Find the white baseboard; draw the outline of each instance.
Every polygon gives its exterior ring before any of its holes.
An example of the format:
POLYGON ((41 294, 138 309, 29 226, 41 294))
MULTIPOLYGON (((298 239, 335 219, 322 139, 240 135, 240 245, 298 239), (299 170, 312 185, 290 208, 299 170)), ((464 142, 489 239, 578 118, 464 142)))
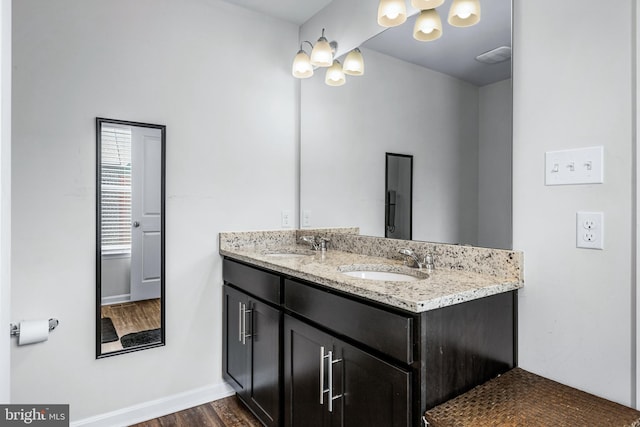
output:
POLYGON ((122 295, 118 295, 106 297, 102 297, 101 300, 101 305, 109 305, 130 302, 130 294, 120 294, 122 295))
POLYGON ((69 427, 78 427, 82 426, 99 427, 127 426, 159 417, 233 395, 235 391, 227 384, 223 382, 218 384, 188 391, 170 396, 120 409, 115 411, 71 422, 69 427))

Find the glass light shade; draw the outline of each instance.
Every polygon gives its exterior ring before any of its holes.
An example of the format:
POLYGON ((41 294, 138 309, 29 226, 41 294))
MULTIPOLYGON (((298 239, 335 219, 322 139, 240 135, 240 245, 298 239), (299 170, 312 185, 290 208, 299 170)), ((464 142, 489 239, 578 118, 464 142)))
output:
POLYGON ((309 56, 301 49, 297 54, 294 59, 292 67, 292 73, 294 77, 299 78, 310 78, 313 74, 313 68, 310 62, 309 56))
POLYGON ((444 3, 444 0, 411 0, 411 3, 414 8, 421 10, 425 10, 432 9, 436 8, 440 6, 444 3))
POLYGON ((480 21, 481 15, 481 10, 479 0, 454 0, 449 11, 448 21, 452 26, 461 27, 466 27, 471 26, 480 21))
POLYGON ((377 20, 379 25, 385 27, 394 27, 403 24, 407 18, 407 14, 405 0, 380 0, 378 11, 378 16, 377 20))
POLYGON ((342 68, 344 73, 350 75, 356 76, 360 76, 364 74, 364 62, 363 57, 361 52, 358 48, 354 48, 346 57, 342 68))
POLYGON ((341 65, 339 61, 335 60, 332 66, 327 69, 325 77, 325 83, 330 86, 339 86, 344 85, 346 81, 346 77, 341 65))
POLYGON ((415 22, 413 36, 416 40, 423 41, 432 41, 441 37, 442 33, 442 23, 438 12, 434 9, 422 10, 415 22))
POLYGON ((331 47, 327 39, 323 36, 318 39, 318 40, 312 50, 310 60, 311 65, 319 67, 330 67, 333 62, 333 55, 331 47))

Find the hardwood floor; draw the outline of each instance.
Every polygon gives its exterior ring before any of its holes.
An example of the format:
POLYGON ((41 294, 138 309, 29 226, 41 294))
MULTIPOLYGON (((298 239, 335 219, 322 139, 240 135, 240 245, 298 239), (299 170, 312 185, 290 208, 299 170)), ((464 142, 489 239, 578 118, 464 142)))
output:
MULTIPOLYGON (((103 318, 110 317, 116 330, 118 338, 130 333, 160 328, 161 324, 160 319, 160 299, 147 300, 102 306, 101 313, 103 318)), ((105 353, 123 349, 120 340, 102 344, 102 352, 105 353)))
POLYGON ((222 399, 192 408, 134 425, 130 427, 260 427, 262 425, 249 410, 248 411, 235 395, 227 398, 222 399))

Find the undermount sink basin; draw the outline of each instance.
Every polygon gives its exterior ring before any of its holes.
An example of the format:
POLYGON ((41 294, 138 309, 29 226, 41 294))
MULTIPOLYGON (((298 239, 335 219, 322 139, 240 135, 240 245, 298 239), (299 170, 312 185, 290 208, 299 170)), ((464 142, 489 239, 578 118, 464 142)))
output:
POLYGON ((368 280, 405 282, 423 280, 429 277, 428 273, 417 270, 411 270, 406 267, 402 267, 398 266, 381 264, 373 264, 371 265, 347 265, 339 267, 338 270, 343 274, 351 277, 368 280))

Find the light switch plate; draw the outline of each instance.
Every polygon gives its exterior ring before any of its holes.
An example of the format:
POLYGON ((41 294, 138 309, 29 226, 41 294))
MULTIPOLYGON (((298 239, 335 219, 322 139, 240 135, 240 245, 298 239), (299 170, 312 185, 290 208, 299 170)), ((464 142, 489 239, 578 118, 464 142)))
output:
POLYGON ((576 219, 576 247, 590 249, 603 249, 604 225, 603 216, 603 212, 577 212, 576 219))
POLYGON ((291 211, 287 210, 283 210, 281 213, 281 226, 284 228, 289 228, 292 226, 291 223, 291 211))
POLYGON ((603 183, 603 154, 604 150, 602 146, 597 146, 577 149, 545 152, 545 185, 549 186, 558 185, 587 184, 592 184, 603 183))
POLYGON ((311 225, 311 211, 309 210, 304 210, 303 213, 302 222, 302 226, 305 227, 310 227, 311 225))

